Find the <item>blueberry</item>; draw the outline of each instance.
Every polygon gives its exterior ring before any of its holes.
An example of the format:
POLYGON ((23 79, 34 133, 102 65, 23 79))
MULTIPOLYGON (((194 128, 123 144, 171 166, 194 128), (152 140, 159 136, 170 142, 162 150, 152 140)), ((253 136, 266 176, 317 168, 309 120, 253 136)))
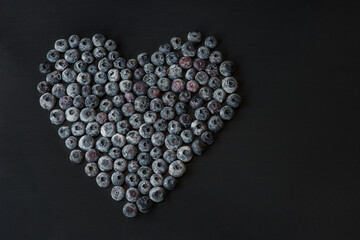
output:
POLYGON ((80 40, 79 45, 79 50, 83 52, 85 51, 89 51, 92 50, 93 46, 93 44, 90 38, 84 38, 80 40))
POLYGON ((191 127, 192 132, 197 136, 199 136, 206 130, 206 126, 204 122, 197 120, 196 120, 192 122, 191 127))
POLYGON ((107 74, 104 72, 99 71, 99 72, 96 73, 94 77, 94 79, 95 83, 100 84, 105 84, 108 80, 107 74))
POLYGON ((114 186, 111 191, 111 196, 115 201, 119 201, 123 199, 125 195, 125 191, 123 187, 119 186, 114 186))
POLYGON ((164 119, 158 119, 154 124, 153 126, 156 131, 161 132, 165 131, 167 128, 167 121, 164 119))
MULTIPOLYGON (((143 78, 143 80, 148 86, 152 86, 156 85, 158 77, 153 73, 146 73, 143 78)), ((159 87, 161 90, 160 86, 159 87)))
POLYGON ((159 112, 163 109, 164 105, 163 101, 161 99, 157 98, 156 98, 150 101, 150 109, 155 112, 159 112))
POLYGON ((150 181, 151 185, 155 187, 159 187, 162 186, 163 182, 163 176, 160 174, 153 174, 152 176, 151 174, 150 181))
POLYGON ((195 79, 198 83, 202 85, 206 85, 209 79, 209 76, 205 73, 207 72, 201 71, 197 73, 195 77, 195 79))
POLYGON ((85 103, 85 98, 82 96, 79 95, 77 96, 72 100, 72 104, 77 108, 80 109, 84 107, 85 103))
POLYGON ((118 69, 110 69, 107 74, 108 76, 108 80, 111 82, 116 82, 120 80, 120 73, 118 69))
POLYGON ((129 118, 129 122, 132 127, 132 128, 137 129, 141 128, 140 127, 144 122, 143 116, 140 114, 134 114, 129 118))
POLYGON ((156 159, 158 159, 162 156, 163 152, 162 154, 162 149, 159 147, 155 147, 151 149, 150 154, 151 158, 156 159))
POLYGON ((110 138, 114 135, 115 135, 116 131, 116 125, 114 123, 110 122, 108 122, 104 123, 101 127, 100 132, 102 136, 110 138))
POLYGON ((147 86, 143 81, 140 81, 136 82, 133 86, 133 91, 136 95, 140 96, 141 95, 145 95, 145 94, 147 91, 147 86))
POLYGON ((117 69, 121 70, 125 68, 126 66, 126 61, 125 59, 120 57, 121 58, 116 59, 113 63, 114 67, 117 69))
POLYGON ((80 120, 86 123, 93 122, 95 118, 95 114, 96 114, 95 110, 91 108, 85 108, 81 110, 80 115, 80 120))
POLYGON ((102 34, 94 34, 92 38, 92 43, 93 41, 94 46, 98 47, 100 46, 104 46, 105 42, 105 40, 106 40, 104 35, 102 34))
POLYGON ((123 185, 125 178, 124 174, 118 171, 115 171, 111 176, 111 180, 113 185, 118 186, 119 186, 123 185))
POLYGON ((95 177, 99 172, 99 170, 96 164, 97 163, 87 163, 84 170, 85 170, 86 175, 89 177, 95 177))
POLYGON ((69 66, 68 62, 63 59, 59 59, 55 64, 55 70, 59 71, 60 72, 64 71, 69 66))
POLYGON ((163 200, 165 197, 165 190, 161 187, 155 187, 150 190, 149 195, 150 199, 154 202, 159 202, 163 201, 163 200))
POLYGON ((88 71, 90 75, 93 76, 97 73, 98 69, 96 65, 94 64, 90 64, 92 65, 88 65, 87 69, 87 73, 88 71))
POLYGON ((180 147, 177 151, 177 158, 180 160, 184 162, 188 162, 192 160, 193 156, 193 154, 192 149, 188 146, 184 146, 180 147))
POLYGON ((187 105, 183 102, 179 102, 175 104, 175 110, 177 115, 181 115, 187 113, 187 105))
POLYGON ((132 92, 129 92, 125 93, 124 97, 126 101, 126 102, 133 103, 134 103, 135 99, 135 94, 132 92))
POLYGON ((152 164, 152 170, 157 174, 161 174, 165 173, 168 169, 168 165, 164 160, 160 159, 156 159, 152 164))
POLYGON ((201 42, 201 38, 202 36, 200 32, 198 31, 192 31, 188 33, 187 37, 188 41, 194 42, 195 43, 199 43, 201 42))
POLYGON ((158 87, 154 86, 153 86, 149 88, 147 92, 147 96, 151 99, 154 99, 159 97, 160 95, 160 89, 158 87))
POLYGON ((221 107, 221 103, 215 100, 211 100, 213 101, 210 101, 207 105, 208 110, 212 113, 210 114, 218 114, 220 111, 221 107))
POLYGON ((162 52, 158 51, 156 52, 154 52, 151 56, 151 62, 156 66, 163 65, 165 60, 165 58, 162 52))
POLYGON ((78 164, 82 162, 84 155, 83 157, 83 152, 81 150, 75 149, 76 150, 72 150, 70 153, 70 154, 69 158, 72 163, 74 163, 78 164))
POLYGON ((168 163, 170 164, 171 163, 176 160, 176 153, 174 151, 170 150, 166 150, 163 155, 164 160, 168 163))
POLYGON ((139 132, 135 130, 132 130, 128 132, 126 136, 127 143, 137 145, 141 139, 141 136, 139 132))
POLYGON ((44 63, 40 63, 39 68, 39 72, 44 75, 45 75, 51 72, 51 64, 47 62, 42 62, 44 63))
POLYGON ((196 93, 199 89, 199 83, 197 81, 191 80, 189 81, 188 81, 186 85, 186 89, 191 93, 196 93))
POLYGON ((177 37, 173 37, 172 39, 171 37, 170 44, 174 50, 180 50, 182 45, 182 41, 181 38, 177 37))
POLYGON ((108 154, 109 154, 110 157, 114 159, 116 159, 120 157, 121 155, 121 149, 117 147, 114 147, 110 149, 108 154))
POLYGON ((65 115, 63 111, 64 110, 59 109, 55 109, 50 112, 50 122, 55 125, 59 125, 63 123, 65 119, 65 115))
POLYGON ((112 64, 110 60, 106 58, 102 58, 98 63, 98 69, 103 72, 107 72, 112 68, 112 64))
POLYGON ((234 110, 229 106, 225 106, 221 108, 220 113, 220 117, 224 120, 231 120, 234 115, 234 110))
POLYGON ((98 106, 99 104, 99 98, 97 96, 93 95, 90 95, 86 97, 85 100, 85 106, 87 107, 94 108, 98 106))
POLYGON ((185 82, 183 80, 179 79, 175 79, 172 83, 172 84, 171 88, 173 92, 178 93, 182 92, 183 90, 184 92, 185 86, 185 82))
POLYGON ((112 100, 114 106, 119 108, 120 107, 125 103, 125 99, 123 95, 117 95, 113 97, 112 100))
POLYGON ((51 89, 49 84, 45 81, 41 81, 37 86, 37 89, 40 94, 43 94, 49 92, 50 90, 51 89))
POLYGON ((107 114, 103 112, 99 112, 95 117, 96 122, 100 124, 101 125, 102 125, 108 121, 108 119, 107 114))
POLYGON ((67 109, 66 109, 65 113, 65 117, 67 121, 72 122, 74 122, 78 120, 79 118, 79 110, 75 107, 71 107, 67 109))
POLYGON ((163 119, 168 120, 172 120, 175 116, 175 112, 173 108, 169 107, 165 107, 161 110, 160 114, 163 119))
POLYGON ((181 50, 181 52, 183 56, 188 57, 194 57, 196 54, 196 49, 193 43, 191 42, 186 42, 182 45, 181 50))
POLYGON ((86 51, 81 54, 81 58, 85 63, 90 64, 95 60, 94 56, 93 55, 90 51, 86 51))
POLYGON ((137 150, 135 146, 130 144, 126 145, 122 148, 122 154, 125 159, 130 160, 134 159, 137 154, 137 150))
POLYGON ((152 172, 151 168, 146 166, 143 166, 139 168, 137 172, 137 174, 142 180, 146 179, 146 180, 150 179, 150 177, 152 173, 152 172))
POLYGON ((143 67, 144 70, 146 74, 151 73, 153 73, 155 69, 155 66, 151 63, 146 63, 143 67))
POLYGON ((100 102, 99 106, 99 110, 102 112, 108 113, 109 111, 113 109, 113 103, 108 99, 104 99, 100 102))
POLYGON ((68 43, 71 48, 77 48, 79 45, 80 41, 80 37, 77 35, 71 35, 68 40, 68 43))
POLYGON ((219 75, 219 72, 218 68, 216 64, 208 64, 205 69, 205 72, 211 77, 215 77, 219 75))
POLYGON ((106 41, 104 46, 106 49, 107 50, 110 52, 111 51, 113 51, 117 49, 117 45, 115 41, 110 39, 106 41))
POLYGON ((99 158, 99 154, 98 154, 97 150, 93 149, 88 149, 90 150, 87 150, 85 154, 85 158, 87 161, 87 162, 91 163, 95 163, 98 159, 99 158))
POLYGON ((225 61, 221 63, 219 70, 222 75, 226 77, 227 77, 233 74, 235 70, 235 66, 233 62, 231 61, 225 61))
POLYGON ((182 57, 181 59, 180 57, 179 63, 180 67, 184 69, 188 69, 192 67, 193 61, 191 57, 182 57))
POLYGON ((217 46, 217 42, 216 38, 212 36, 208 36, 208 38, 207 36, 204 42, 205 46, 207 46, 209 48, 213 49, 217 46))
POLYGON ((223 122, 219 116, 213 116, 209 119, 208 124, 208 126, 209 130, 215 133, 219 132, 223 126, 223 122))
POLYGON ((160 132, 155 132, 151 137, 151 141, 153 145, 159 147, 163 145, 164 145, 165 141, 165 137, 164 133, 160 132))
POLYGON ((76 122, 72 124, 71 129, 72 135, 77 137, 81 136, 85 134, 85 127, 84 123, 80 122, 76 122))
POLYGON ((150 151, 152 148, 153 147, 150 139, 143 139, 139 142, 138 147, 141 152, 150 152, 150 151))
POLYGON ((199 107, 201 108, 196 109, 194 113, 194 115, 196 119, 201 121, 205 121, 210 117, 210 113, 208 109, 204 107, 199 107))
POLYGON ((150 101, 148 98, 149 97, 144 96, 140 96, 136 98, 134 102, 134 107, 136 111, 141 112, 141 113, 146 112, 149 107, 150 101))
POLYGON ((92 123, 88 123, 86 127, 86 134, 93 137, 97 137, 100 133, 100 125, 96 122, 90 122, 92 123))
POLYGON ((209 145, 213 144, 214 140, 214 136, 212 132, 208 131, 206 131, 202 133, 201 136, 201 140, 208 145, 209 145))
POLYGON ((170 134, 166 136, 165 140, 165 144, 167 148, 167 149, 175 151, 182 145, 182 141, 180 137, 180 136, 174 134, 170 134))
POLYGON ((160 90, 165 92, 169 90, 171 86, 170 80, 167 78, 161 78, 157 81, 157 85, 160 90))
POLYGON ((111 142, 108 138, 104 137, 100 137, 96 142, 96 149, 101 152, 108 152, 111 146, 111 142))
POLYGON ((137 160, 141 166, 145 166, 149 165, 151 161, 150 154, 143 152, 142 152, 137 156, 137 160))
POLYGON ((191 93, 188 91, 186 90, 182 92, 179 94, 179 100, 182 102, 186 103, 190 101, 191 97, 191 93))
POLYGON ((47 60, 52 63, 54 63, 58 60, 60 59, 60 54, 57 50, 53 49, 51 50, 47 53, 47 60))
POLYGON ((64 52, 69 48, 68 42, 64 39, 60 39, 56 40, 56 41, 54 45, 55 50, 56 50, 63 53, 64 52))
POLYGON ((138 66, 138 63, 136 59, 129 59, 126 64, 127 68, 131 70, 135 70, 138 66))
POLYGON ((141 136, 141 137, 145 138, 149 138, 153 135, 154 131, 154 127, 153 129, 152 125, 148 124, 142 124, 140 127, 139 132, 141 136))
POLYGON ((66 89, 64 85, 62 84, 55 84, 52 88, 52 92, 53 96, 57 97, 55 98, 60 98, 64 96, 65 96, 66 92, 66 89))
POLYGON ((114 61, 118 59, 119 57, 120 59, 120 55, 119 52, 115 51, 110 51, 108 54, 108 59, 112 61, 114 61))
POLYGON ((73 67, 74 69, 77 73, 84 72, 87 70, 87 65, 84 61, 80 60, 78 60, 74 65, 73 67))
POLYGON ((232 93, 236 91, 238 86, 236 79, 233 77, 227 77, 222 80, 222 88, 225 92, 230 93, 232 93))
POLYGON ((144 66, 145 64, 149 63, 149 58, 147 54, 148 53, 141 53, 137 55, 137 60, 140 66, 144 66))
POLYGON ((53 95, 49 93, 46 93, 42 95, 39 100, 40 106, 44 109, 48 110, 52 109, 55 105, 56 104, 56 100, 54 96, 53 95))
POLYGON ((212 63, 216 64, 220 64, 223 60, 223 56, 221 52, 217 51, 213 51, 210 55, 209 57, 209 61, 212 63))
POLYGON ((153 202, 152 204, 152 202, 149 197, 145 196, 143 196, 139 198, 136 202, 137 207, 140 212, 145 213, 149 212, 151 210, 153 202))
POLYGON ((119 122, 122 118, 123 117, 121 112, 120 109, 116 108, 112 109, 108 114, 108 120, 111 122, 119 122))
POLYGON ((138 187, 139 192, 144 195, 148 194, 151 188, 152 187, 150 182, 147 180, 143 180, 139 182, 138 187))
POLYGON ((126 175, 125 180, 126 184, 130 187, 134 187, 138 185, 140 181, 140 180, 137 174, 135 173, 128 173, 130 174, 126 175))
POLYGON ((170 67, 173 63, 174 64, 178 63, 179 59, 179 55, 175 52, 168 52, 170 53, 166 54, 166 62, 170 67))
POLYGON ((205 143, 201 140, 198 139, 196 140, 192 143, 192 146, 191 146, 194 153, 194 154, 198 155, 202 155, 205 152, 206 148, 206 147, 205 143))
POLYGON ((204 101, 198 96, 194 96, 190 101, 190 103, 189 103, 192 109, 194 109, 194 110, 202 106, 203 106, 204 101))
POLYGON ((181 126, 179 122, 174 120, 173 120, 169 122, 168 127, 168 132, 171 134, 180 134, 181 130, 181 126))
POLYGON ((128 166, 128 171, 131 173, 136 173, 138 171, 139 167, 140 167, 138 162, 134 160, 133 160, 129 162, 127 168, 128 166))
POLYGON ((199 96, 205 101, 209 101, 211 100, 213 95, 213 91, 208 87, 204 86, 206 87, 202 87, 199 91, 199 96))
POLYGON ((129 117, 135 113, 135 109, 133 104, 131 103, 127 103, 123 105, 121 109, 122 109, 122 111, 125 117, 129 117))
POLYGON ((125 204, 123 208, 123 213, 126 217, 131 218, 135 217, 137 215, 138 211, 138 210, 135 204, 133 203, 129 203, 129 202, 125 204))
POLYGON ((171 65, 168 69, 168 77, 173 80, 175 79, 182 78, 183 74, 182 68, 178 65, 176 64, 171 65))
POLYGON ((201 71, 205 70, 206 66, 206 61, 205 61, 201 59, 195 59, 193 65, 193 66, 197 71, 201 71))
POLYGON ((215 90, 221 87, 221 80, 217 77, 211 77, 208 82, 208 86, 214 90, 215 90))
POLYGON ((48 74, 47 74, 46 78, 46 82, 49 84, 53 85, 59 83, 61 81, 62 77, 61 73, 57 71, 54 71, 52 72, 48 74))
POLYGON ((101 171, 111 171, 113 168, 113 161, 111 157, 107 156, 103 156, 99 158, 98 162, 98 166, 101 171))
POLYGON ((167 67, 163 66, 157 66, 154 73, 160 78, 166 77, 167 73, 167 67))
POLYGON ((193 140, 193 134, 191 130, 187 129, 186 129, 182 131, 180 135, 183 141, 183 142, 187 144, 192 142, 193 140))
POLYGON ((65 139, 69 137, 71 133, 70 128, 69 126, 61 126, 58 130, 58 134, 60 138, 65 139))
POLYGON ((142 79, 145 74, 145 71, 141 68, 138 68, 134 70, 133 74, 135 79, 139 80, 143 80, 142 79))
POLYGON ((82 136, 79 140, 78 144, 80 149, 81 149, 85 151, 90 150, 94 145, 94 140, 91 136, 87 135, 83 135, 85 136, 82 136))
POLYGON ((77 138, 73 136, 68 137, 65 141, 65 145, 68 149, 72 150, 73 148, 74 150, 77 145, 77 138))
POLYGON ((229 95, 226 101, 226 102, 230 107, 234 108, 238 108, 242 101, 241 97, 239 97, 241 96, 235 93, 234 93, 230 95, 229 95))
POLYGON ((202 46, 198 48, 197 52, 197 56, 201 59, 208 59, 210 54, 210 52, 209 48, 205 46, 202 46))
POLYGON ((117 123, 116 122, 117 132, 123 135, 127 134, 130 130, 130 125, 128 121, 127 120, 123 120, 121 121, 117 123))
POLYGON ((191 68, 187 70, 185 75, 185 79, 189 81, 192 80, 194 80, 197 72, 195 68, 191 68))
POLYGON ((183 114, 179 117, 179 121, 181 125, 185 128, 189 128, 192 122, 192 117, 188 114, 183 114))
POLYGON ((73 64, 74 63, 80 59, 80 55, 78 51, 75 49, 70 49, 66 51, 64 55, 64 59, 69 63, 73 64))
POLYGON ((175 105, 176 101, 176 95, 172 92, 166 92, 162 97, 163 102, 165 106, 173 107, 175 105))
POLYGON ((100 84, 96 84, 92 86, 92 94, 101 98, 102 97, 105 95, 105 90, 104 85, 100 84))
POLYGON ((114 165, 114 169, 115 171, 124 172, 126 170, 127 166, 127 162, 126 160, 122 158, 119 158, 115 160, 114 165))
POLYGON ((226 99, 226 95, 227 95, 225 91, 223 89, 219 88, 220 89, 216 89, 213 93, 213 99, 214 99, 219 102, 221 103, 226 99))
POLYGON ((132 87, 132 82, 129 80, 122 80, 121 82, 120 80, 119 87, 121 92, 126 93, 131 91, 132 87))
POLYGON ((111 182, 109 174, 105 172, 100 172, 96 177, 96 181, 99 187, 103 188, 107 188, 110 184, 111 182))
POLYGON ((172 176, 167 176, 164 180, 163 182, 163 186, 165 190, 171 191, 175 189, 177 184, 177 180, 173 177, 172 176))

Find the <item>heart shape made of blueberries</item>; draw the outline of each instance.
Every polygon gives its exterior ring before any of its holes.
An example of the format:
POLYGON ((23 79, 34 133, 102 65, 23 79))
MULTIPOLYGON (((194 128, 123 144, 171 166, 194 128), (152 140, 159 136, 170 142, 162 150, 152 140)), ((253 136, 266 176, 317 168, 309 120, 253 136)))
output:
POLYGON ((47 78, 36 86, 41 96, 39 101, 41 107, 50 111, 50 122, 59 126, 58 135, 65 141, 65 145, 70 151, 70 162, 81 164, 85 158, 85 172, 87 176, 94 177, 98 186, 102 188, 111 187, 111 197, 116 201, 127 200, 123 207, 123 214, 128 217, 135 217, 138 212, 145 213, 151 210, 153 204, 163 201, 167 191, 174 190, 179 179, 186 171, 186 163, 192 160, 195 155, 202 155, 205 151, 206 147, 214 143, 214 135, 220 131, 224 122, 232 119, 235 110, 241 103, 241 97, 236 92, 238 84, 233 75, 235 67, 232 61, 223 61, 223 54, 215 49, 218 41, 212 36, 206 37, 202 42, 202 34, 196 30, 188 33, 186 41, 178 37, 171 38, 170 42, 163 44, 152 54, 140 53, 137 58, 126 60, 120 56, 115 40, 107 39, 101 34, 96 34, 89 38, 81 38, 74 34, 67 39, 60 39, 55 42, 54 48, 47 53, 47 61, 40 64, 39 70, 47 78))

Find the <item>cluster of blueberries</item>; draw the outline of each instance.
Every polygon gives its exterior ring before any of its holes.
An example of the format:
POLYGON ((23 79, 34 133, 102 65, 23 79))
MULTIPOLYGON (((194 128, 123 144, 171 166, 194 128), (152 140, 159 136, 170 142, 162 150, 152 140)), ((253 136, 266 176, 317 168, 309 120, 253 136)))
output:
POLYGON ((191 161, 194 155, 203 155, 207 145, 214 144, 214 134, 222 129, 224 120, 230 120, 241 103, 241 98, 236 92, 238 84, 234 76, 234 62, 224 61, 222 53, 213 49, 217 46, 217 40, 212 36, 206 37, 202 44, 202 34, 196 30, 188 33, 186 42, 178 37, 171 38, 170 42, 163 44, 152 54, 141 53, 134 59, 126 60, 120 56, 115 41, 106 39, 103 34, 96 34, 91 38, 81 38, 74 34, 67 39, 60 39, 55 42, 54 48, 47 53, 47 61, 40 64, 39 69, 42 74, 46 75, 46 79, 38 84, 37 89, 41 93, 40 102, 41 107, 50 111, 50 122, 59 126, 58 133, 65 142, 66 147, 71 150, 70 159, 74 164, 86 160, 85 172, 87 176, 94 177, 100 188, 107 188, 112 184, 111 196, 117 202, 124 198, 128 201, 123 208, 124 216, 135 217, 139 211, 143 213, 149 212, 153 204, 163 201, 166 190, 170 191, 175 189, 178 180, 186 171, 185 163, 191 161))

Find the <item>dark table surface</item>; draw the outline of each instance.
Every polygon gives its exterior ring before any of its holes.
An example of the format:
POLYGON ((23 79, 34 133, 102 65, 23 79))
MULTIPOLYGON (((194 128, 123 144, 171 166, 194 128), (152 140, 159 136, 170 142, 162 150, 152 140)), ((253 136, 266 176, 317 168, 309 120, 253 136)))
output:
POLYGON ((331 1, 182 1, 29 1, 1 1, 0 19, 0 239, 250 239, 360 239, 360 208, 359 107, 360 93, 359 2, 331 1), (241 84, 241 92, 246 101, 231 122, 226 125, 214 144, 204 155, 193 160, 179 187, 150 213, 140 215, 135 219, 126 219, 121 213, 122 205, 111 200, 109 190, 100 190, 92 179, 85 177, 82 165, 72 165, 68 159, 69 152, 48 119, 48 112, 39 108, 36 84, 43 79, 36 69, 55 40, 75 33, 85 37, 100 32, 118 41, 122 55, 129 59, 142 51, 151 52, 174 36, 185 36, 191 29, 200 29, 204 34, 217 36, 220 42, 220 49, 237 64, 237 76, 241 84))

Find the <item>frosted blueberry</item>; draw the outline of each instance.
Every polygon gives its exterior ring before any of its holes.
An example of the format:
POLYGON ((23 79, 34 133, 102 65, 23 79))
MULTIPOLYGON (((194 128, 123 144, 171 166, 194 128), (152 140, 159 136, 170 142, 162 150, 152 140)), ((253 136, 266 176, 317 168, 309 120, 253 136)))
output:
POLYGON ((65 139, 69 137, 71 133, 70 127, 68 126, 61 126, 58 130, 58 134, 60 138, 65 139))
POLYGON ((227 104, 233 108, 238 108, 242 101, 241 97, 239 97, 241 96, 235 93, 229 95, 226 101, 227 104))
POLYGON ((152 202, 148 196, 144 196, 140 197, 136 202, 136 205, 139 211, 143 213, 146 213, 150 211, 152 207, 152 202))
POLYGON ((59 109, 55 109, 50 112, 50 122, 55 125, 59 125, 63 123, 65 119, 65 115, 63 111, 64 110, 59 109))
POLYGON ((165 197, 165 190, 161 187, 155 187, 150 190, 149 195, 150 199, 154 202, 158 202, 156 203, 163 201, 163 200, 165 197))
POLYGON ((145 180, 143 179, 149 180, 151 175, 152 175, 152 171, 150 167, 144 166, 143 166, 139 168, 137 172, 137 175, 141 178, 139 179, 145 180))
POLYGON ((65 145, 68 149, 72 150, 73 148, 74 150, 77 145, 77 138, 73 136, 68 137, 65 141, 65 145))
POLYGON ((113 168, 113 161, 111 157, 107 156, 103 156, 99 158, 98 162, 98 166, 101 171, 111 171, 113 168))
POLYGON ((180 134, 181 130, 181 126, 179 122, 175 120, 173 120, 169 122, 168 127, 168 132, 171 134, 180 134))
POLYGON ((110 184, 111 182, 109 174, 105 172, 100 172, 96 177, 96 181, 99 187, 103 188, 107 188, 110 184))
POLYGON ((151 174, 150 181, 150 182, 153 187, 157 187, 162 186, 163 182, 163 176, 160 174, 153 174, 152 176, 151 174))
POLYGON ((231 75, 233 74, 235 70, 235 66, 233 62, 231 61, 225 61, 221 63, 219 70, 222 75, 226 77, 231 75))
POLYGON ((54 63, 58 60, 60 59, 60 54, 57 50, 53 49, 51 50, 47 53, 47 60, 52 63, 54 63))
POLYGON ((122 148, 122 154, 125 159, 130 160, 134 159, 137 154, 137 150, 135 146, 130 144, 126 145, 122 148))
POLYGON ((186 42, 182 45, 181 50, 181 52, 183 56, 188 57, 194 57, 196 54, 196 49, 193 43, 191 42, 186 42))
POLYGON ((139 182, 138 187, 139 192, 144 195, 147 195, 152 187, 151 183, 147 180, 143 180, 139 182))
POLYGON ((111 191, 111 196, 115 201, 119 201, 123 199, 125 195, 125 191, 123 187, 119 186, 114 186, 111 191))
POLYGON ((190 129, 186 129, 182 131, 180 135, 183 141, 183 142, 187 144, 192 142, 193 140, 193 134, 191 130, 190 129))
POLYGON ((183 176, 183 175, 186 171, 186 169, 185 165, 182 161, 178 160, 177 160, 173 162, 169 165, 169 169, 168 171, 171 176, 175 177, 179 177, 183 176))
POLYGON ((209 119, 208 124, 208 126, 209 130, 215 133, 219 132, 222 128, 223 126, 223 122, 219 116, 213 116, 209 119))
POLYGON ((91 40, 92 39, 86 38, 84 38, 80 40, 79 45, 79 50, 83 52, 85 51, 89 51, 92 50, 93 46, 93 44, 91 40))
POLYGON ((96 149, 101 152, 108 152, 111 146, 111 142, 108 138, 104 137, 100 137, 96 142, 96 149))
POLYGON ((179 65, 175 64, 174 64, 170 66, 168 70, 168 76, 169 78, 175 80, 173 79, 177 79, 182 78, 183 74, 182 69, 179 65))
POLYGON ((77 137, 81 136, 85 134, 85 127, 84 123, 80 122, 76 122, 74 123, 73 123, 71 127, 71 131, 73 136, 77 137))
POLYGON ((137 145, 141 139, 141 136, 139 132, 135 130, 132 130, 128 132, 126 136, 127 143, 135 145, 137 145))
POLYGON ((205 46, 207 46, 209 48, 213 49, 217 46, 217 42, 216 38, 212 36, 207 36, 209 37, 206 37, 204 42, 205 46))
POLYGON ((217 51, 213 51, 210 55, 209 57, 209 61, 212 63, 217 64, 221 63, 223 59, 223 56, 221 52, 217 51))
POLYGON ((83 108, 80 113, 80 120, 86 123, 92 122, 94 121, 96 112, 95 111, 93 108, 83 108))
POLYGON ((180 147, 177 151, 177 158, 182 161, 186 163, 187 162, 191 161, 193 157, 193 153, 191 148, 188 146, 184 146, 180 147))
POLYGON ((52 109, 55 105, 56 104, 56 100, 54 96, 53 95, 49 93, 46 93, 42 95, 39 100, 40 106, 44 109, 48 110, 52 109))
POLYGON ((122 158, 119 158, 115 160, 114 165, 114 169, 115 171, 124 172, 126 170, 127 166, 127 162, 126 160, 122 158))
POLYGON ((115 171, 111 176, 111 180, 113 185, 118 186, 123 185, 125 178, 124 174, 118 171, 115 171))
POLYGON ((227 77, 222 80, 222 88, 223 88, 225 92, 230 93, 232 93, 236 91, 238 86, 236 79, 233 77, 227 77))
POLYGON ((87 161, 87 162, 91 163, 95 163, 98 159, 99 158, 99 154, 98 154, 97 150, 93 149, 88 149, 90 150, 87 150, 85 154, 85 158, 87 161))
POLYGON ((167 176, 164 180, 163 182, 163 186, 165 190, 171 191, 175 189, 177 182, 177 180, 173 177, 171 176, 167 176))
POLYGON ((68 40, 68 45, 69 43, 70 48, 77 48, 79 46, 80 38, 78 35, 71 35, 68 40))
POLYGON ((214 136, 212 132, 208 131, 206 131, 202 133, 201 136, 201 140, 208 145, 209 145, 213 144, 214 140, 214 136))
POLYGON ((91 136, 87 135, 82 136, 79 140, 79 143, 78 144, 80 149, 84 150, 85 151, 89 150, 90 149, 94 146, 94 140, 91 136))
POLYGON ((151 150, 153 146, 150 139, 143 139, 139 142, 138 147, 141 152, 150 152, 150 150, 151 150))
POLYGON ((173 134, 168 134, 170 135, 166 136, 165 140, 165 144, 167 148, 167 149, 175 151, 182 145, 182 141, 180 137, 180 136, 173 134))
POLYGON ((135 217, 137 215, 138 211, 138 210, 135 204, 133 203, 129 203, 129 202, 125 204, 123 208, 123 213, 126 217, 131 218, 135 217))
POLYGON ((123 121, 118 121, 120 122, 116 123, 117 132, 123 135, 127 134, 130 130, 130 125, 128 121, 126 120, 121 120, 123 121))
POLYGON ((67 121, 72 122, 76 122, 79 118, 79 110, 75 107, 71 107, 67 109, 66 109, 65 113, 65 117, 67 121))
POLYGON ((138 185, 140 181, 140 180, 139 176, 135 173, 130 173, 126 175, 125 179, 125 183, 130 187, 134 187, 138 185))
POLYGON ((55 50, 56 50, 63 53, 64 52, 69 48, 68 42, 64 39, 60 39, 56 40, 56 41, 54 45, 55 50))
POLYGON ((106 40, 104 35, 102 34, 94 34, 92 38, 92 43, 93 41, 94 46, 98 47, 100 46, 104 46, 105 42, 105 40, 106 40))
POLYGON ((99 170, 96 164, 97 163, 87 163, 84 170, 85 170, 86 175, 89 177, 95 177, 99 172, 99 170))
POLYGON ((77 149, 73 150, 72 150, 70 154, 69 158, 72 163, 74 163, 78 164, 82 162, 84 156, 82 151, 77 149))
POLYGON ((99 123, 95 122, 91 122, 86 125, 86 134, 93 137, 97 137, 100 133, 100 127, 99 123))

